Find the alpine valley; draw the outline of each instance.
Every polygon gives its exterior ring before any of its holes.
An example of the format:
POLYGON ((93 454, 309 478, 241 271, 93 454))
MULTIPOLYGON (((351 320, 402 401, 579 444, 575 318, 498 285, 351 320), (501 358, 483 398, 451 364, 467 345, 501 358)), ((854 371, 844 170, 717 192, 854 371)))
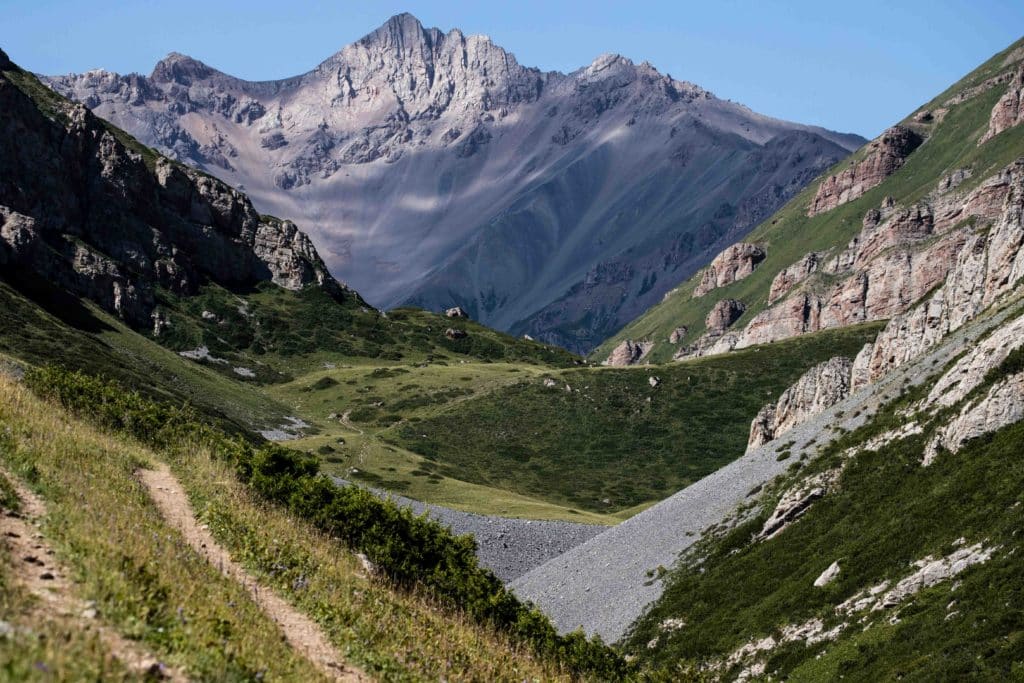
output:
POLYGON ((611 55, 569 75, 528 70, 486 38, 428 29, 402 14, 305 75, 279 82, 243 83, 179 54, 166 58, 149 77, 101 72, 42 78, 0 55, 0 680, 393 681, 1021 680, 1024 669, 1024 38, 1003 50, 871 141, 765 118, 645 66, 611 55))

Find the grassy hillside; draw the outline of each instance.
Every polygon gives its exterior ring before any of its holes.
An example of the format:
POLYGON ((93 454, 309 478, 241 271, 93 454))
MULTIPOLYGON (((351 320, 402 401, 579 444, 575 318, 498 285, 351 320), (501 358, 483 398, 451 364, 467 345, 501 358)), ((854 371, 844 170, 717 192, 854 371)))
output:
MULTIPOLYGON (((646 662, 709 664, 720 661, 744 644, 781 633, 784 626, 821 618, 825 631, 845 623, 836 640, 807 645, 802 640, 773 649, 765 670, 777 679, 809 680, 1017 680, 1024 672, 1024 569, 1019 558, 1022 547, 1024 470, 1019 456, 1024 437, 1024 423, 1017 423, 972 441, 957 453, 943 453, 928 468, 920 465, 924 443, 962 404, 974 400, 999 379, 1021 371, 1023 357, 1018 351, 987 376, 984 383, 956 406, 942 410, 924 424, 923 433, 849 456, 870 438, 901 425, 930 387, 929 382, 906 393, 863 427, 840 438, 790 480, 777 484, 769 500, 800 478, 844 466, 835 490, 813 505, 797 522, 769 541, 754 541, 772 506, 724 535, 713 539, 670 574, 664 595, 635 626, 626 649, 646 662), (941 557, 976 543, 996 550, 990 560, 918 593, 897 606, 844 618, 835 605, 886 579, 890 587, 917 568, 912 564, 926 556, 941 557), (837 579, 820 589, 812 583, 835 560, 842 567, 837 579)), ((727 665, 721 671, 735 677, 740 668, 727 665)))
POLYGON ((311 401, 323 396, 324 405, 357 406, 348 417, 367 429, 389 427, 379 433, 385 440, 423 457, 413 474, 429 483, 432 477, 449 476, 554 502, 579 510, 607 513, 629 510, 660 499, 710 473, 745 451, 750 422, 762 405, 774 399, 811 365, 836 355, 854 355, 878 330, 878 325, 867 325, 751 349, 724 357, 702 359, 666 366, 624 369, 600 368, 513 375, 493 391, 409 414, 390 406, 372 386, 362 397, 353 397, 347 385, 332 385, 311 393, 311 401))
MULTIPOLYGON (((705 330, 705 318, 713 305, 723 298, 739 299, 747 305, 746 313, 734 324, 733 329, 742 329, 754 316, 765 308, 770 284, 777 273, 810 252, 844 247, 862 228, 862 216, 888 196, 901 205, 909 205, 921 199, 944 176, 957 169, 970 168, 974 174, 960 188, 969 189, 1024 153, 1024 130, 1018 125, 979 148, 977 142, 986 130, 991 110, 1007 87, 1004 83, 962 103, 950 106, 943 119, 921 124, 909 116, 901 122, 926 137, 926 142, 910 155, 903 167, 860 198, 819 215, 808 217, 806 210, 823 179, 863 156, 863 150, 828 171, 779 211, 744 238, 744 242, 754 242, 767 246, 767 256, 751 276, 698 298, 691 296, 701 274, 696 275, 596 349, 590 357, 601 360, 623 339, 649 339, 657 344, 648 357, 653 362, 668 361, 678 346, 667 343, 670 334, 676 327, 685 326, 689 329, 681 344, 692 344, 705 330)), ((920 109, 936 109, 955 94, 1009 68, 1004 61, 1009 54, 1024 45, 1023 39, 997 55, 920 109)))

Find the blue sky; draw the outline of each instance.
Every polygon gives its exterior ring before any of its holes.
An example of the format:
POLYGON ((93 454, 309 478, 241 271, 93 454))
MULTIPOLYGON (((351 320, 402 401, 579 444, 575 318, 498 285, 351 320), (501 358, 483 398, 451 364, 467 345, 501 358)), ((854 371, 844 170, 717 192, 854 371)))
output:
POLYGON ((489 35, 526 65, 568 71, 584 65, 603 52, 617 52, 704 87, 768 115, 873 136, 1024 33, 1024 3, 1020 0, 807 2, 706 0, 702 2, 629 2, 529 0, 514 2, 475 1, 335 2, 304 0, 197 1, 0 0, 0 47, 23 66, 37 72, 55 74, 100 67, 116 71, 149 73, 154 63, 170 51, 184 52, 230 74, 251 79, 278 78, 302 73, 400 11, 413 12, 425 25, 489 35))

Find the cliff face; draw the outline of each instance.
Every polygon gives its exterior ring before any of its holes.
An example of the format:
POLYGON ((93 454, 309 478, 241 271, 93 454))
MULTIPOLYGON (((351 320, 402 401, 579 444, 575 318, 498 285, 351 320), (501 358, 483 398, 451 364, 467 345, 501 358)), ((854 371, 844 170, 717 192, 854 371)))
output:
POLYGON ((245 196, 211 177, 158 156, 103 123, 80 104, 70 103, 47 89, 4 57, 0 66, 0 210, 0 264, 9 274, 26 269, 93 301, 136 327, 159 329, 155 292, 160 288, 176 294, 192 294, 206 281, 230 287, 248 287, 267 280, 294 291, 315 284, 340 297, 348 294, 346 288, 331 277, 308 237, 289 222, 260 216, 245 196))
POLYGON ((894 126, 886 131, 878 138, 867 146, 863 158, 851 163, 850 167, 835 175, 829 176, 820 184, 816 195, 808 209, 808 216, 814 216, 856 199, 872 188, 878 185, 887 177, 901 167, 909 154, 921 144, 922 138, 915 132, 903 126, 894 126))
MULTIPOLYGON (((1021 162, 1013 163, 968 193, 957 192, 956 185, 944 177, 924 201, 907 208, 898 207, 890 198, 864 215, 861 231, 844 249, 833 255, 814 252, 776 274, 769 289, 769 306, 754 317, 742 330, 709 346, 706 337, 718 337, 721 333, 711 329, 692 347, 681 352, 680 357, 723 352, 822 330, 870 321, 890 319, 907 311, 918 301, 945 281, 965 250, 979 248, 978 240, 993 222, 1005 223, 1010 208, 1004 205, 1016 182, 1019 189, 1021 162)), ((998 249, 1008 259, 1013 246, 1003 245, 998 249)), ((997 229, 992 235, 1012 241, 1012 237, 997 229)))
POLYGON ((837 357, 811 368, 793 385, 785 391, 775 404, 766 405, 753 420, 748 441, 748 451, 758 447, 781 436, 801 422, 837 404, 849 395, 852 362, 849 358, 837 357))
POLYGON ((399 15, 302 76, 271 82, 244 82, 182 55, 170 55, 147 76, 96 72, 48 78, 48 84, 168 155, 218 176, 249 194, 262 212, 293 217, 310 230, 331 269, 381 307, 410 302, 436 311, 460 304, 476 321, 578 350, 586 350, 650 306, 722 248, 742 236, 860 142, 859 138, 774 120, 617 55, 605 55, 569 75, 528 68, 487 38, 425 28, 411 15, 399 15))
POLYGON ((1000 215, 988 231, 971 234, 960 251, 941 287, 930 297, 906 313, 893 317, 874 343, 858 356, 856 364, 858 383, 870 382, 926 350, 973 318, 1017 285, 1024 275, 1024 158, 1014 163, 981 189, 992 199, 1002 196, 1000 215))
POLYGON ((1020 67, 1015 73, 1006 92, 1000 99, 992 111, 988 129, 979 141, 979 145, 983 144, 993 137, 1006 130, 1024 122, 1024 67, 1020 67))

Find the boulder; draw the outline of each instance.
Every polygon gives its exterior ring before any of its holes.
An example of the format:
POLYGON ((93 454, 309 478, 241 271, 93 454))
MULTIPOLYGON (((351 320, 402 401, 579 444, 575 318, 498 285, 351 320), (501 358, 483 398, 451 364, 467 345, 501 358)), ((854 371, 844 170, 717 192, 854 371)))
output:
POLYGON ((667 341, 671 344, 676 344, 680 343, 687 333, 689 329, 685 326, 681 326, 674 329, 670 334, 667 341))
POLYGON ((460 306, 456 306, 451 308, 446 309, 445 316, 449 318, 469 318, 468 313, 460 306))
POLYGON ((641 361, 654 346, 653 342, 645 341, 634 342, 627 339, 622 342, 614 348, 602 365, 619 367, 633 365, 641 361))
POLYGON ((746 309, 746 305, 742 302, 734 299, 725 299, 716 303, 707 316, 705 321, 708 334, 720 334, 742 316, 746 309))
POLYGON ((445 337, 451 340, 455 340, 462 339, 468 337, 468 333, 464 330, 453 328, 447 328, 445 331, 445 337))
POLYGON ((898 125, 886 130, 877 138, 867 145, 864 155, 859 161, 851 161, 850 166, 838 174, 830 176, 821 183, 815 196, 808 208, 807 215, 812 217, 854 200, 879 184, 903 165, 906 159, 923 141, 920 135, 906 127, 898 125))
POLYGON ((700 281, 694 291, 694 297, 700 297, 717 288, 725 286, 748 277, 765 258, 766 254, 764 248, 758 245, 741 242, 730 246, 715 257, 703 273, 700 281))
POLYGON ((824 587, 836 579, 840 572, 840 567, 838 561, 831 564, 828 568, 824 570, 814 582, 814 587, 824 587))

